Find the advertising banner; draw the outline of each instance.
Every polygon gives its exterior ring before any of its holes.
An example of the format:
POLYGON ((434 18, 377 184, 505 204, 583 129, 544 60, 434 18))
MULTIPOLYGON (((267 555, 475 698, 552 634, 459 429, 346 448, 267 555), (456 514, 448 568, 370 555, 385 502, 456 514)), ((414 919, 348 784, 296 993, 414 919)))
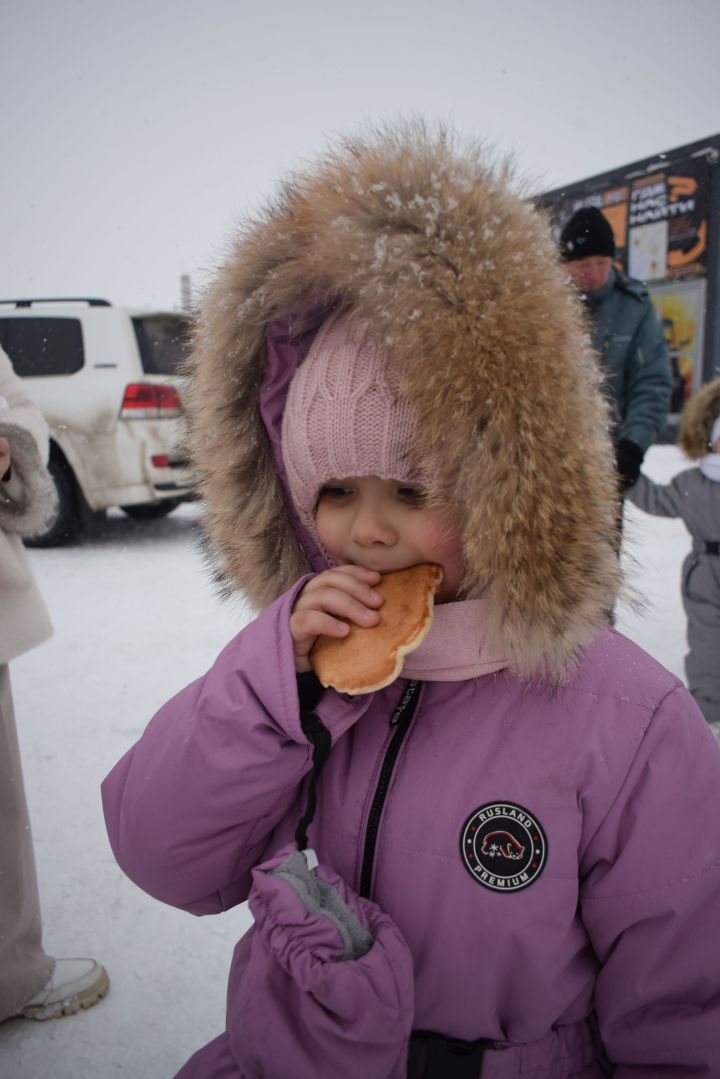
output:
POLYGON ((650 288, 651 298, 657 315, 665 334, 672 365, 673 387, 670 408, 670 413, 679 413, 686 401, 702 382, 703 331, 705 315, 706 283, 704 279, 688 279, 650 288))
POLYGON ((666 170, 635 180, 631 183, 629 217, 630 246, 629 274, 644 280, 651 280, 705 274, 707 269, 709 165, 703 157, 672 165, 666 170))

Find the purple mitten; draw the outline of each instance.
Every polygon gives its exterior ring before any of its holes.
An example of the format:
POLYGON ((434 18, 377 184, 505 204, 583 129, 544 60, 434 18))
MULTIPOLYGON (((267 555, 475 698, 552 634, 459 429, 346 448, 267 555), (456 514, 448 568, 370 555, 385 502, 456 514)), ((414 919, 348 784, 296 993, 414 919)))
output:
POLYGON ((407 1047, 415 1009, 411 953, 391 919, 370 901, 355 895, 337 875, 323 865, 310 870, 305 854, 288 847, 277 856, 253 871, 253 886, 248 900, 256 923, 239 948, 245 961, 229 996, 228 1032, 242 1079, 355 1079, 399 1079, 405 1075, 407 1047))

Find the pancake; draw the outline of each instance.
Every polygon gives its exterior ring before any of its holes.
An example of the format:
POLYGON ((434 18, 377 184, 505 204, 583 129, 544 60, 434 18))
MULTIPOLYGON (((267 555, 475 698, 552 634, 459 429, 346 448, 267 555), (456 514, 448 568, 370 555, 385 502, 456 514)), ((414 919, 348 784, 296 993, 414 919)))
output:
POLYGON ((384 602, 378 611, 380 619, 373 627, 363 627, 350 623, 350 632, 342 638, 319 635, 308 658, 321 684, 349 695, 358 695, 372 692, 391 684, 400 674, 406 655, 420 645, 430 629, 434 612, 434 598, 442 582, 443 572, 440 565, 423 563, 398 571, 385 574, 374 588, 384 596, 384 602))

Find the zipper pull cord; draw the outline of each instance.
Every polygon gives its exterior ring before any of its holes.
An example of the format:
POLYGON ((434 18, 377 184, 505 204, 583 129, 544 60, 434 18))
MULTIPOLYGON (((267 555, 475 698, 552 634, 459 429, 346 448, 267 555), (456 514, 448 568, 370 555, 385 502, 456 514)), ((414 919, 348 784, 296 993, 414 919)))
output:
POLYGON ((313 746, 312 771, 308 787, 307 800, 305 811, 298 823, 295 833, 295 839, 299 851, 305 851, 308 845, 307 829, 314 819, 317 806, 317 783, 330 754, 331 748, 331 734, 314 713, 301 713, 300 721, 303 732, 313 746))

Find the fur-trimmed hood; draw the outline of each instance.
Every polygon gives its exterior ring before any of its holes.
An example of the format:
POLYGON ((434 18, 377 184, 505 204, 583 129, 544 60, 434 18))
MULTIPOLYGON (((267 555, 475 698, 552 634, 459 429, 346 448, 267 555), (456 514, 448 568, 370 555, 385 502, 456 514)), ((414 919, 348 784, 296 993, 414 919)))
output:
POLYGON ((709 443, 714 422, 720 413, 720 378, 706 384, 688 401, 683 410, 680 428, 680 442, 683 450, 690 459, 699 460, 711 451, 709 443))
POLYGON ((489 599, 492 635, 501 640, 518 674, 560 677, 604 620, 616 593, 620 573, 611 546, 615 517, 615 483, 606 412, 580 314, 543 217, 510 191, 510 175, 490 162, 480 148, 459 145, 449 134, 413 124, 344 143, 306 172, 288 181, 263 215, 243 226, 204 301, 190 361, 189 447, 207 509, 205 526, 220 574, 259 606, 268 604, 311 567, 321 568, 314 551, 302 547, 281 480, 283 468, 275 430, 286 384, 329 307, 342 305, 374 326, 404 373, 403 391, 411 397, 419 418, 418 453, 439 461, 437 492, 462 508, 467 596, 489 599))

